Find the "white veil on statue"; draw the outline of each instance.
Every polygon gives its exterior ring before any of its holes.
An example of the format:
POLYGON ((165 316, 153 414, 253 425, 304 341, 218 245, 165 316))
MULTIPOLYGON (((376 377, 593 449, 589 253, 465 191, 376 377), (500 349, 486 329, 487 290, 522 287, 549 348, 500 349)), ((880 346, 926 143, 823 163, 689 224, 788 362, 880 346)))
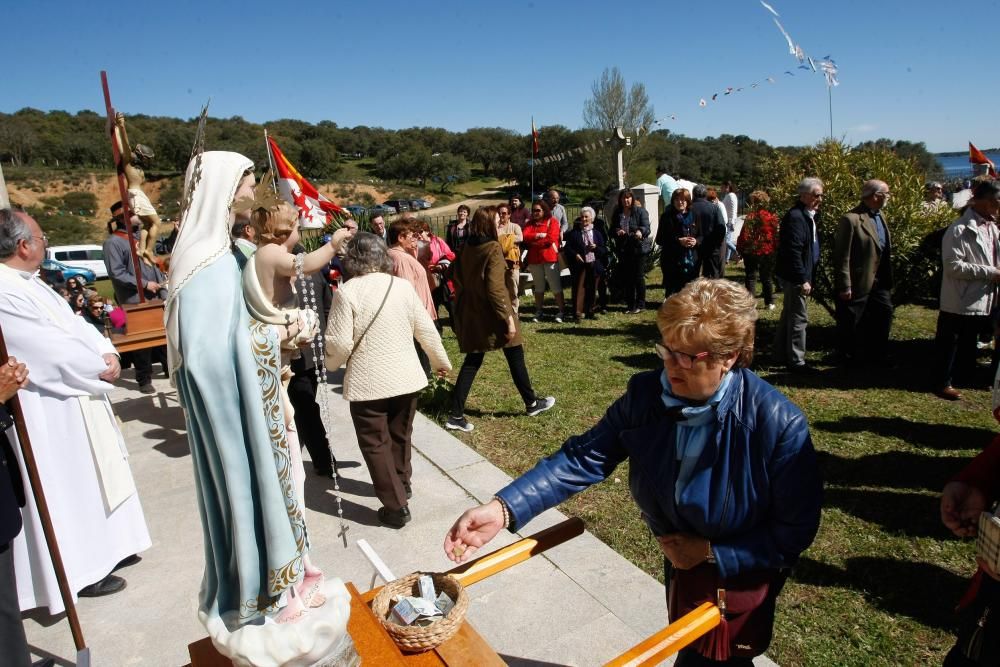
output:
POLYGON ((182 214, 177 239, 172 252, 168 295, 165 306, 168 356, 168 364, 172 375, 181 362, 179 350, 179 333, 177 317, 176 298, 185 285, 202 269, 231 250, 231 208, 236 192, 245 173, 253 168, 253 162, 241 154, 223 151, 209 151, 195 156, 187 167, 184 189, 184 200, 187 205, 182 214), (199 187, 203 181, 210 183, 213 187, 199 187))

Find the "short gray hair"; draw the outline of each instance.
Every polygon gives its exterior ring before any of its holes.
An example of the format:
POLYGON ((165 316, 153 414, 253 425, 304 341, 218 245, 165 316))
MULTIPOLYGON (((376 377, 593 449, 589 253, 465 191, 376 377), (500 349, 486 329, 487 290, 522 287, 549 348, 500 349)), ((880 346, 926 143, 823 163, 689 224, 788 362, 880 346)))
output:
POLYGON ((592 218, 596 220, 596 212, 592 207, 588 206, 583 206, 580 210, 580 216, 587 212, 589 212, 592 218))
POLYGON ((864 199, 877 193, 883 186, 887 188, 888 187, 886 183, 880 180, 874 179, 870 179, 863 184, 861 191, 860 197, 864 199))
POLYGON ((702 199, 707 197, 707 187, 702 184, 696 184, 692 190, 692 196, 696 199, 702 199))
POLYGON ((357 277, 372 273, 393 273, 393 262, 388 253, 388 249, 381 237, 373 233, 360 231, 347 243, 345 255, 342 260, 343 272, 350 278, 357 277))
POLYGON ((817 187, 821 188, 823 187, 823 183, 821 179, 814 177, 805 177, 799 183, 797 189, 798 195, 811 194, 813 189, 817 187))
POLYGON ((16 214, 22 211, 10 208, 2 208, 0 212, 0 261, 6 260, 14 255, 20 242, 24 241, 30 243, 32 239, 31 231, 24 219, 16 214))

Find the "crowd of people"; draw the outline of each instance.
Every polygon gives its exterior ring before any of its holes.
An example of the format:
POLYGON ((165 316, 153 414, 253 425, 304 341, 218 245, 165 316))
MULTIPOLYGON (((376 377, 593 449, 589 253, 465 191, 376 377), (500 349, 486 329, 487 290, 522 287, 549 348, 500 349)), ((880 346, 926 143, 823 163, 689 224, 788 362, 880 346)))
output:
MULTIPOLYGON (((34 276, 45 236, 26 214, 6 211, 0 222, 0 318, 15 328, 31 307, 78 344, 81 386, 60 401, 88 394, 102 408, 122 365, 104 335, 124 326, 122 306, 137 301, 140 288, 151 298, 166 298, 174 379, 194 434, 198 483, 207 490, 224 462, 212 460, 217 442, 234 436, 194 426, 202 411, 220 424, 249 407, 202 400, 199 374, 253 366, 228 333, 258 321, 275 328, 276 378, 290 407, 282 423, 292 449, 308 448, 317 475, 337 474, 316 401, 316 369, 302 352, 318 337, 324 342, 328 371, 345 367, 343 385, 360 451, 372 478, 380 523, 399 530, 411 521, 411 442, 418 392, 454 368, 441 340, 444 308, 463 357, 452 394, 447 429, 473 431, 464 409, 487 351, 501 350, 529 418, 554 408, 557 399, 537 393, 531 381, 519 311, 521 270, 531 275, 535 322, 543 320, 546 291, 556 306, 554 321, 594 319, 608 308, 610 264, 627 315, 646 310, 648 257, 658 245, 665 301, 657 312, 659 369, 636 374, 599 422, 497 493, 491 502, 463 513, 445 537, 445 553, 463 563, 504 528, 515 531, 539 513, 611 475, 627 459, 632 495, 661 550, 671 619, 729 591, 733 600, 753 600, 743 609, 732 606, 731 638, 722 646, 710 636, 683 650, 676 664, 747 664, 770 643, 777 597, 798 557, 811 544, 819 527, 823 493, 816 455, 803 412, 749 368, 755 352, 758 282, 766 311, 777 307, 775 292, 783 294, 771 359, 796 374, 816 372, 806 360, 809 304, 823 244, 832 243, 838 362, 846 367, 893 364, 888 346, 893 318, 892 233, 884 208, 892 193, 886 181, 870 178, 858 191, 858 204, 837 222, 831 239, 820 235, 824 182, 811 176, 800 180, 795 204, 779 218, 764 190, 751 192, 742 218, 733 184, 715 189, 671 178, 662 167, 657 180, 664 209, 654 232, 648 212, 629 189, 620 190, 607 218, 588 205, 570 222, 557 190, 525 205, 518 195, 497 206, 461 207, 442 238, 416 216, 372 220, 368 232, 349 219, 331 240, 308 254, 301 248, 293 209, 253 203, 245 216, 231 212, 241 196, 257 197, 247 159, 220 153, 216 169, 236 194, 228 203, 206 194, 204 206, 225 209, 232 222, 224 236, 205 222, 203 238, 189 228, 176 239, 181 282, 169 285, 159 268, 145 264, 137 281, 128 237, 138 229, 114 210, 105 249, 115 304, 71 278, 59 291, 65 306, 56 312, 34 276), (722 277, 727 263, 738 257, 747 271, 743 286, 722 277), (199 295, 224 289, 244 296, 222 304, 199 295), (227 353, 208 358, 198 350, 208 340, 227 353), (569 268, 571 291, 567 305, 560 272, 569 268), (175 330, 181 312, 187 313, 186 339, 175 330), (214 318, 223 310, 233 326, 220 328, 214 318), (204 265, 231 251, 233 262, 204 265)), ((933 359, 934 393, 947 401, 962 398, 953 380, 974 373, 978 340, 994 332, 1000 310, 1000 184, 983 178, 973 184, 957 219, 941 233, 942 285, 933 359)), ((150 545, 133 485, 121 482, 120 509, 89 520, 101 530, 120 524, 125 535, 99 561, 71 572, 74 590, 106 595, 125 585, 110 572, 150 545)), ((996 442, 944 489, 941 520, 958 535, 973 535, 978 516, 1000 492, 1000 446, 996 442)), ((0 372, 0 396, 37 391, 62 362, 38 357, 36 342, 26 334, 13 337, 17 358, 0 372)), ((279 621, 306 609, 321 577, 301 544, 291 544, 287 557, 302 559, 304 577, 279 621)), ((12 560, 0 548, 0 568, 15 569, 19 581, 52 577, 34 544, 15 548, 12 560)), ((983 562, 967 602, 978 610, 1000 601, 998 574, 983 562)), ((301 522, 302 462, 293 451, 286 503, 301 522)), ((60 607, 51 591, 0 597, 0 605, 60 607)), ((220 588, 210 592, 223 604, 229 564, 205 552, 220 588)), ((133 361, 140 390, 151 387, 151 353, 133 361)), ((927 184, 926 207, 944 207, 941 184, 927 184)), ((270 447, 244 423, 245 450, 270 447)), ((967 652, 956 646, 947 664, 978 664, 967 652)), ((222 522, 243 520, 236 508, 212 507, 222 522)), ((261 508, 251 521, 285 521, 261 508)), ((227 479, 236 491, 256 482, 227 479)), ((97 474, 92 492, 108 494, 97 474)), ((206 543, 220 537, 206 524, 206 543)), ((127 463, 117 476, 130 482, 127 463)), ((0 639, 18 634, 0 627, 0 639)))

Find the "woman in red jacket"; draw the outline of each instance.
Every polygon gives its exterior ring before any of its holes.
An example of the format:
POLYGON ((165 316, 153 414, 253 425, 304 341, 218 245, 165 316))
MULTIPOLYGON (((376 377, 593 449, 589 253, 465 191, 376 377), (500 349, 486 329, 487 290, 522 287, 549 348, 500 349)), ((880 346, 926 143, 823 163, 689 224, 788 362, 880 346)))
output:
POLYGON ((535 311, 534 322, 539 322, 542 318, 546 281, 553 294, 558 311, 554 321, 562 324, 564 301, 558 259, 560 236, 560 227, 558 222, 552 215, 549 207, 543 200, 533 202, 531 209, 531 217, 523 231, 523 247, 527 249, 526 262, 533 281, 532 286, 535 302, 535 311))

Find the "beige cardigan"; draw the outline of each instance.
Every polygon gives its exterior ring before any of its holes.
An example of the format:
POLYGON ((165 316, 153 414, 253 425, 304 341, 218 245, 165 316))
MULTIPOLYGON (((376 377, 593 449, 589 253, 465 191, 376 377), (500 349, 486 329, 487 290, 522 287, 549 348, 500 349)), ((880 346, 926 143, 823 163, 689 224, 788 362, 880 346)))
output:
POLYGON ((357 277, 345 282, 333 297, 325 339, 326 365, 329 370, 335 370, 345 363, 356 341, 375 316, 392 278, 392 286, 382 311, 367 332, 348 363, 345 374, 343 396, 350 401, 365 401, 382 399, 417 392, 428 384, 420 365, 413 342, 415 337, 430 359, 432 370, 452 368, 434 324, 409 281, 380 272, 357 277))

